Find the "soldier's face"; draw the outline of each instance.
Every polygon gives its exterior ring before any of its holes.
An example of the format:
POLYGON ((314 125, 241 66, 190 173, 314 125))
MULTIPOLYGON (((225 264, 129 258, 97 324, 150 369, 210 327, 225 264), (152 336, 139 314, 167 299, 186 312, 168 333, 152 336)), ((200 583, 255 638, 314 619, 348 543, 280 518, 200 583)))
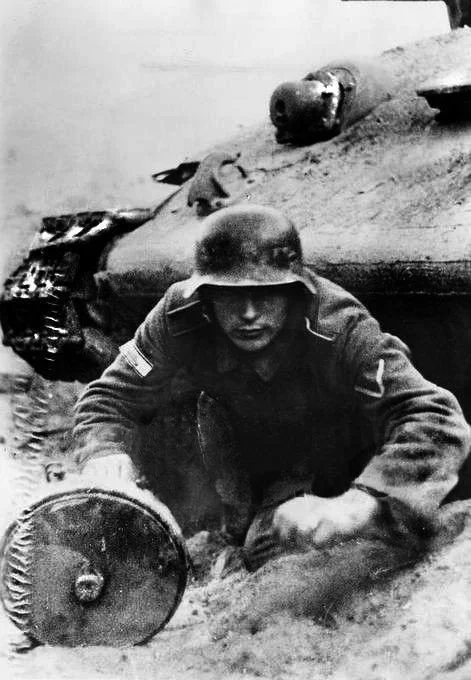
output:
POLYGON ((285 288, 278 286, 254 287, 215 287, 211 287, 210 298, 213 304, 215 318, 225 335, 240 349, 247 352, 253 352, 261 350, 268 346, 282 329, 287 319, 289 303, 289 298, 285 288))

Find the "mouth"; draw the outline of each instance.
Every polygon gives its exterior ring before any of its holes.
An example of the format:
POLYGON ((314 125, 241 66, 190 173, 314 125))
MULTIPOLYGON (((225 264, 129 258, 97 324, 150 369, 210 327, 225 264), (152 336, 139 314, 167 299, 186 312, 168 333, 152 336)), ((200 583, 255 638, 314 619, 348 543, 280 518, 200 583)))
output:
POLYGON ((265 330, 264 328, 239 328, 235 333, 236 336, 243 339, 250 339, 257 338, 264 334, 265 330))

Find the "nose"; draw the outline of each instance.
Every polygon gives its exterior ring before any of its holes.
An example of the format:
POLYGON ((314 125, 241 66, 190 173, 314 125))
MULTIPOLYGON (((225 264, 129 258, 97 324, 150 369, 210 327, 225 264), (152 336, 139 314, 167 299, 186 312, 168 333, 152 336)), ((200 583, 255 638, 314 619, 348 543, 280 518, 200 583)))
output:
POLYGON ((248 296, 243 299, 241 313, 241 318, 246 322, 253 322, 257 318, 258 314, 258 310, 256 304, 251 296, 248 296))

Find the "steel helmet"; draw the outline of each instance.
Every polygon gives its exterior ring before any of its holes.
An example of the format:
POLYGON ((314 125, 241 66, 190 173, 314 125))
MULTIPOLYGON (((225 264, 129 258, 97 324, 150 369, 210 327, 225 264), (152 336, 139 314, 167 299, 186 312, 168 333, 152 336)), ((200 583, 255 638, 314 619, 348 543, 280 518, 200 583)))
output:
POLYGON ((293 223, 284 214, 270 207, 249 204, 229 207, 212 214, 203 221, 200 237, 196 242, 195 255, 195 271, 187 282, 185 296, 190 297, 201 285, 226 286, 266 286, 302 283, 312 292, 314 287, 306 274, 303 264, 303 257, 299 234, 293 223))

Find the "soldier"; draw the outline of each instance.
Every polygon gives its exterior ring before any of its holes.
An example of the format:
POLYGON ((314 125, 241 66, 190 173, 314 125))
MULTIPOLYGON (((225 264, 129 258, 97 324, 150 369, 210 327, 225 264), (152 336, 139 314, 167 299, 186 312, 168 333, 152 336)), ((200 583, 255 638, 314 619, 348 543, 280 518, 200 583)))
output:
POLYGON ((382 330, 365 307, 341 287, 308 271, 304 265, 299 235, 289 218, 269 207, 247 205, 223 209, 205 219, 196 247, 194 275, 171 286, 101 378, 90 384, 77 404, 75 434, 79 459, 87 474, 107 474, 112 478, 133 475, 129 457, 137 426, 154 418, 174 379, 183 371, 199 395, 199 433, 206 465, 224 506, 227 532, 242 546, 247 567, 253 569, 287 550, 329 545, 352 537, 368 536, 392 503, 398 503, 417 518, 430 518, 456 483, 471 442, 469 428, 454 395, 426 380, 411 364, 405 343, 382 330))

